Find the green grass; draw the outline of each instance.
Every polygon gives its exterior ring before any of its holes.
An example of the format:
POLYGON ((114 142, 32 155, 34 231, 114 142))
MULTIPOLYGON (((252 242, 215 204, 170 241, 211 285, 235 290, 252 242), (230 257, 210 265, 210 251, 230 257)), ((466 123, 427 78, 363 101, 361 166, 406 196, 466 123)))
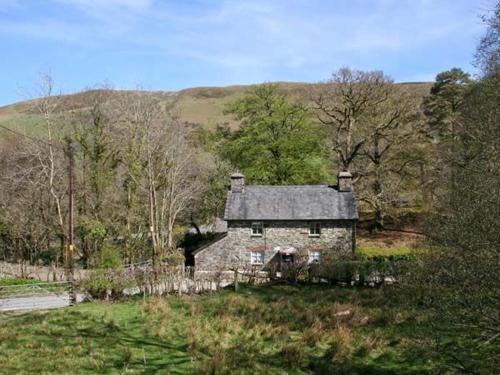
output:
POLYGON ((30 279, 14 278, 9 277, 5 278, 0 278, 0 286, 23 285, 30 284, 38 284, 43 283, 37 280, 30 279))
POLYGON ((412 254, 413 249, 407 246, 402 245, 400 246, 396 246, 388 247, 372 245, 360 245, 357 249, 358 254, 365 257, 370 257, 379 256, 383 257, 398 256, 404 256, 412 254))
MULTIPOLYGON (((43 117, 37 114, 18 113, 14 113, 4 118, 0 117, 0 124, 20 133, 29 135, 30 136, 42 136, 45 131, 44 126, 43 117)), ((7 131, 1 128, 0 136, 7 131)))
POLYGON ((390 293, 379 289, 356 289, 282 285, 265 287, 244 287, 238 294, 230 291, 196 297, 154 297, 115 303, 90 303, 56 311, 0 316, 0 361, 3 374, 32 373, 128 373, 215 374, 284 374, 340 373, 353 374, 415 374, 429 372, 434 364, 416 351, 410 339, 416 328, 423 326, 421 322, 417 325, 414 314, 400 309, 391 302, 390 293))

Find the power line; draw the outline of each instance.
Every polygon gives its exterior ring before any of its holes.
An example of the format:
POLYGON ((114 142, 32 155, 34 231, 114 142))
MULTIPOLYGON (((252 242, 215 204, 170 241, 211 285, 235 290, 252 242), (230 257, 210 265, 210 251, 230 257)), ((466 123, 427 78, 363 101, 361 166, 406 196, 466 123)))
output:
POLYGON ((55 144, 53 144, 44 140, 35 138, 22 133, 15 130, 9 128, 5 126, 0 124, 0 128, 4 128, 3 129, 15 134, 19 136, 21 136, 36 142, 43 143, 49 146, 53 146, 54 147, 63 149, 63 147, 59 145, 55 144))

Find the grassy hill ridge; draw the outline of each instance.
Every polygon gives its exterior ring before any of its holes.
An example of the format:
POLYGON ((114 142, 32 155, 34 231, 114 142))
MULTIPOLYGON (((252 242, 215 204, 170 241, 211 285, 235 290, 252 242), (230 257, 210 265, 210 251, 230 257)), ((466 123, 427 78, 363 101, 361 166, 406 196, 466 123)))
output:
MULTIPOLYGON (((239 125, 229 116, 223 114, 224 106, 240 97, 254 85, 236 85, 223 87, 201 87, 189 88, 178 91, 148 91, 126 90, 109 90, 110 100, 117 99, 125 95, 141 95, 148 96, 167 106, 183 123, 196 124, 206 127, 212 127, 218 124, 226 123, 233 127, 239 125)), ((16 130, 31 133, 31 128, 39 120, 39 116, 33 109, 37 99, 33 99, 0 107, 0 124, 16 130)), ((275 82, 280 89, 299 99, 306 100, 320 87, 322 83, 279 82, 275 82)), ((85 109, 88 99, 97 90, 88 90, 80 92, 61 96, 62 103, 61 105, 62 111, 72 111, 85 109)), ((418 97, 422 97, 430 91, 431 83, 414 82, 416 83, 396 83, 404 86, 418 97)))

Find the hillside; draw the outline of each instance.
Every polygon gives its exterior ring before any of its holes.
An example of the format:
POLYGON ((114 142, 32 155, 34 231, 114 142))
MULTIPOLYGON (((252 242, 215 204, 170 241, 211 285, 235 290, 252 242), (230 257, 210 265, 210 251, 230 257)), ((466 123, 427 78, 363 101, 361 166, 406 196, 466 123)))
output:
MULTIPOLYGON (((111 100, 127 95, 138 94, 148 96, 159 101, 173 112, 184 123, 200 125, 206 127, 212 127, 218 124, 226 123, 232 126, 238 126, 230 116, 224 115, 223 110, 226 105, 244 94, 252 85, 239 85, 224 87, 203 87, 191 88, 173 92, 165 91, 130 91, 114 90, 110 92, 111 100)), ((33 125, 40 121, 40 116, 33 111, 33 105, 36 99, 0 107, 0 124, 19 131, 30 133, 34 133, 33 125)), ((306 100, 317 90, 320 84, 280 82, 276 84, 284 91, 289 93, 299 99, 306 100)), ((91 90, 62 96, 62 111, 76 111, 85 109, 88 98, 96 90, 91 90)), ((400 83, 418 97, 422 97, 428 93, 432 83, 400 83)), ((0 130, 0 135, 4 131, 0 130)))

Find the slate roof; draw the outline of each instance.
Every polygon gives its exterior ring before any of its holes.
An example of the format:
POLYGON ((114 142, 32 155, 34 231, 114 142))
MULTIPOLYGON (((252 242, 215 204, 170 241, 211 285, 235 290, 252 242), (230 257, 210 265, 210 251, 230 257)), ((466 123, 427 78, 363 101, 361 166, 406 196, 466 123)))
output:
POLYGON ((244 193, 228 192, 224 220, 351 220, 358 219, 356 200, 351 192, 340 192, 334 187, 326 185, 275 186, 252 185, 244 187, 244 193))

